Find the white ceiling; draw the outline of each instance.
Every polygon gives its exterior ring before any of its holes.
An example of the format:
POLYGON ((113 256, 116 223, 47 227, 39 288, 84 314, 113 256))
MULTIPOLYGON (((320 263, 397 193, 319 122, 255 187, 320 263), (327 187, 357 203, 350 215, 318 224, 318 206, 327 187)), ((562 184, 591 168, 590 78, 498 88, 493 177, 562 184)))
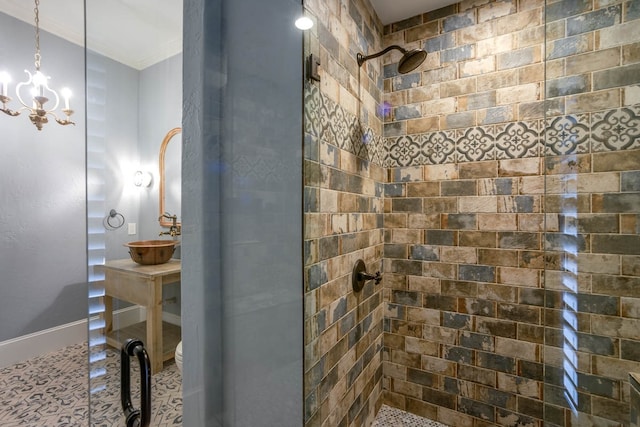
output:
MULTIPOLYGON (((182 51, 182 0, 87 0, 87 21, 91 23, 87 35, 87 47, 92 50, 139 70, 145 68, 182 51)), ((83 11, 83 0, 40 0, 40 28, 79 45, 84 45, 83 11)), ((34 21, 34 2, 29 0, 0 0, 0 11, 33 25, 34 21)))
MULTIPOLYGON (((92 50, 139 70, 143 69, 182 51, 182 0, 87 0, 87 19, 90 25, 87 35, 87 46, 92 50)), ((53 33, 69 41, 80 45, 84 45, 83 0, 40 0, 40 25, 43 30, 53 33)), ((370 0, 383 24, 392 23, 457 2, 457 0, 370 0)), ((33 25, 34 21, 34 3, 29 0, 0 0, 0 11, 33 25)))
POLYGON ((458 2, 460 0, 370 0, 379 17, 384 25, 400 21, 417 15, 429 11, 435 10, 458 2))

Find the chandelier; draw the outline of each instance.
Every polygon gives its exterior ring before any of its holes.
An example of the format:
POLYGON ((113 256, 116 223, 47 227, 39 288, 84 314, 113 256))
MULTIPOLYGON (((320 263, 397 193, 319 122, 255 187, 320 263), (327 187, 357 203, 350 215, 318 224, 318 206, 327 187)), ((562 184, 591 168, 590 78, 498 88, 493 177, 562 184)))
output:
POLYGON ((75 124, 70 118, 74 111, 70 109, 69 101, 71 96, 71 91, 65 87, 60 91, 64 100, 64 109, 61 110, 67 118, 59 119, 55 112, 60 102, 60 98, 57 92, 49 87, 48 82, 50 78, 42 73, 40 69, 41 64, 40 43, 39 12, 39 6, 40 0, 35 0, 35 44, 36 48, 35 57, 35 73, 33 74, 27 70, 28 79, 16 85, 16 94, 17 98, 22 105, 18 110, 11 110, 6 105, 12 100, 8 95, 8 86, 11 79, 8 73, 4 72, 0 72, 0 101, 2 105, 1 111, 10 116, 19 116, 24 109, 28 111, 31 122, 35 125, 38 130, 42 130, 43 125, 48 123, 48 116, 52 116, 59 125, 64 125, 75 124), (30 86, 31 105, 27 104, 22 96, 30 86), (55 103, 51 109, 47 109, 45 105, 49 100, 50 95, 55 98, 55 103))

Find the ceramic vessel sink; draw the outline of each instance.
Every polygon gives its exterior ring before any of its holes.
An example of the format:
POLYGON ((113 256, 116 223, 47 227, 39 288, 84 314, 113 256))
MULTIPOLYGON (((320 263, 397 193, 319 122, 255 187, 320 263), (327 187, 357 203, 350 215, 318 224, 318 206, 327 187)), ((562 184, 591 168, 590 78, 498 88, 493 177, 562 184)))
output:
POLYGON ((175 250, 175 248, 179 243, 178 241, 166 240, 146 240, 142 241, 136 241, 123 244, 129 248, 129 253, 132 260, 139 264, 146 265, 153 265, 162 264, 168 262, 175 250))

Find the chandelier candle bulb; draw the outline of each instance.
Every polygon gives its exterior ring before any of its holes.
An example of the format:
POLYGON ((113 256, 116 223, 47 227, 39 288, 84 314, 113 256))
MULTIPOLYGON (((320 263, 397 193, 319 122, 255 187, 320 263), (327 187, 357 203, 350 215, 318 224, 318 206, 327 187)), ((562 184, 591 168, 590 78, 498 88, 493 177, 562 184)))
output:
MULTIPOLYGON (((39 70, 33 75, 33 79, 32 79, 37 96, 44 96, 44 88, 46 85, 46 79, 47 79, 39 70)), ((26 69, 25 72, 29 72, 26 69)))
POLYGON ((1 90, 0 95, 3 96, 8 96, 8 84, 10 81, 10 77, 8 73, 4 72, 0 72, 0 76, 1 90))
POLYGON ((70 89, 65 87, 61 91, 61 93, 64 99, 64 109, 66 110, 70 110, 70 98, 72 95, 72 93, 70 89))

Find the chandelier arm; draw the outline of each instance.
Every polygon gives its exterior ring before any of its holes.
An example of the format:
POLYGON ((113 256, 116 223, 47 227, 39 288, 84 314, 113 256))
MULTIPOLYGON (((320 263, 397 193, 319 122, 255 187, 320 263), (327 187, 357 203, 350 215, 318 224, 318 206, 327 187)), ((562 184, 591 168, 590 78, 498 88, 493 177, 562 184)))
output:
POLYGON ((18 110, 13 110, 5 108, 0 108, 0 112, 1 111, 6 114, 13 117, 17 116, 21 114, 21 110, 26 109, 23 107, 18 110))
POLYGON ((71 121, 68 119, 63 120, 57 119, 55 119, 57 123, 64 126, 69 125, 74 125, 75 127, 75 122, 71 121))
MULTIPOLYGON (((45 114, 47 114, 53 116, 54 120, 59 124, 64 126, 69 125, 74 125, 75 127, 75 122, 71 121, 70 118, 70 114, 65 113, 67 116, 67 118, 63 120, 58 118, 58 117, 54 112, 50 111, 45 114)), ((67 111, 69 110, 64 110, 67 111)))
POLYGON ((28 85, 32 84, 32 77, 31 73, 27 70, 24 71, 28 74, 29 78, 27 81, 19 83, 16 86, 16 94, 19 101, 24 107, 24 108, 31 109, 33 108, 31 107, 25 103, 21 96, 20 92, 22 87, 28 85))
POLYGON ((46 89, 50 92, 54 94, 55 98, 55 102, 53 107, 49 110, 46 111, 52 111, 57 109, 60 101, 59 95, 58 95, 57 91, 53 90, 54 89, 49 88, 48 84, 45 80, 45 84, 44 85, 46 89))

